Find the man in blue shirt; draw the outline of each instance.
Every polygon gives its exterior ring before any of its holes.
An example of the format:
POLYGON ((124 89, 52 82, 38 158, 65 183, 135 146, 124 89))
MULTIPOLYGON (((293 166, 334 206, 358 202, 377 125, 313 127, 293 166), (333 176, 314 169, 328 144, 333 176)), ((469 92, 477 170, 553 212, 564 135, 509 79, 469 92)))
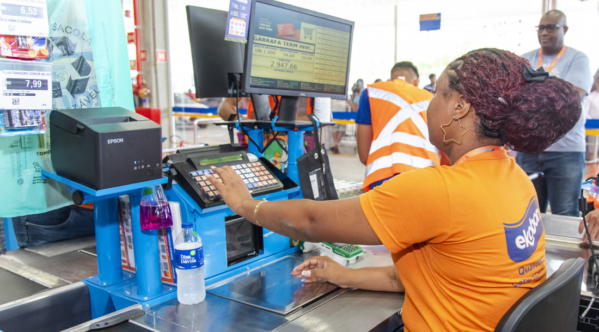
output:
POLYGON ((432 93, 433 93, 435 88, 436 82, 436 75, 434 74, 430 74, 429 76, 430 84, 429 84, 425 86, 424 85, 424 89, 432 93))
MULTIPOLYGON (((527 173, 543 172, 545 177, 547 190, 546 195, 538 195, 547 197, 553 214, 579 216, 577 199, 579 195, 585 164, 585 117, 584 112, 575 127, 560 140, 540 154, 517 153, 517 162, 527 173)), ((552 76, 558 77, 571 83, 579 93, 582 103, 589 93, 593 81, 588 57, 583 53, 564 44, 564 37, 568 30, 566 17, 563 12, 556 10, 551 10, 542 17, 537 28, 540 48, 521 55, 529 61, 532 67, 537 68, 542 66, 552 76)), ((547 207, 547 200, 539 203, 541 212, 545 212, 547 207)))

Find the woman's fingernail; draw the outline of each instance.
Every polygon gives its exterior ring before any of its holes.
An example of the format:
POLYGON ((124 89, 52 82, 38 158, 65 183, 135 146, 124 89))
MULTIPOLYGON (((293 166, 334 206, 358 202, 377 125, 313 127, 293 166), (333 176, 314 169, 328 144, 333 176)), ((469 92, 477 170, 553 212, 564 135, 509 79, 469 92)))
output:
POLYGON ((216 169, 216 167, 214 166, 210 166, 211 169, 216 169))
POLYGON ((311 275, 311 271, 309 270, 304 270, 303 272, 302 270, 302 275, 306 277, 310 277, 311 275))

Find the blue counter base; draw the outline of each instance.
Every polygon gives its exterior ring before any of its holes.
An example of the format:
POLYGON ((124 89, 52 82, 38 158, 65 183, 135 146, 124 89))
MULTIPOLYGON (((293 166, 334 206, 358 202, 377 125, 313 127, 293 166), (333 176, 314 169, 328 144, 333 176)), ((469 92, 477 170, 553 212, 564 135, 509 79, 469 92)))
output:
POLYGON ((144 309, 150 308, 159 304, 176 298, 176 287, 162 284, 160 292, 154 296, 140 296, 137 291, 137 280, 135 274, 124 271, 122 281, 109 285, 103 285, 97 276, 91 277, 82 281, 88 286, 90 292, 92 312, 92 319, 94 319, 138 303, 142 305, 144 309))

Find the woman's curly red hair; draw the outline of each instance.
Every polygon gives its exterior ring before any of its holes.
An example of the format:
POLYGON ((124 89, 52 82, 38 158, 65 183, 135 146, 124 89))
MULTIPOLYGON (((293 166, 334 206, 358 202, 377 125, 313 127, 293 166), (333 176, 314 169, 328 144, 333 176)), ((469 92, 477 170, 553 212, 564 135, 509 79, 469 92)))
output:
POLYGON ((561 138, 574 127, 581 114, 581 104, 578 93, 573 85, 559 78, 551 77, 542 82, 526 82, 523 75, 524 66, 529 65, 527 60, 508 51, 487 48, 472 51, 453 61, 447 68, 449 80, 449 89, 463 94, 466 100, 472 104, 480 120, 478 132, 481 136, 500 139, 502 143, 510 145, 517 151, 529 153, 539 153, 561 138))

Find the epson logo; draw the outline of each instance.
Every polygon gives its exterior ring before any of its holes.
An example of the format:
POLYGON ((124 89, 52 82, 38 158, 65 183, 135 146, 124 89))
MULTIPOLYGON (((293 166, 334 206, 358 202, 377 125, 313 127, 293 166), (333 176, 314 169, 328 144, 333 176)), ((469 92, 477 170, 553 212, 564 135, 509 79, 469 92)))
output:
POLYGON ((122 138, 116 138, 114 139, 108 139, 107 142, 108 144, 112 144, 123 143, 124 141, 124 139, 122 138))

